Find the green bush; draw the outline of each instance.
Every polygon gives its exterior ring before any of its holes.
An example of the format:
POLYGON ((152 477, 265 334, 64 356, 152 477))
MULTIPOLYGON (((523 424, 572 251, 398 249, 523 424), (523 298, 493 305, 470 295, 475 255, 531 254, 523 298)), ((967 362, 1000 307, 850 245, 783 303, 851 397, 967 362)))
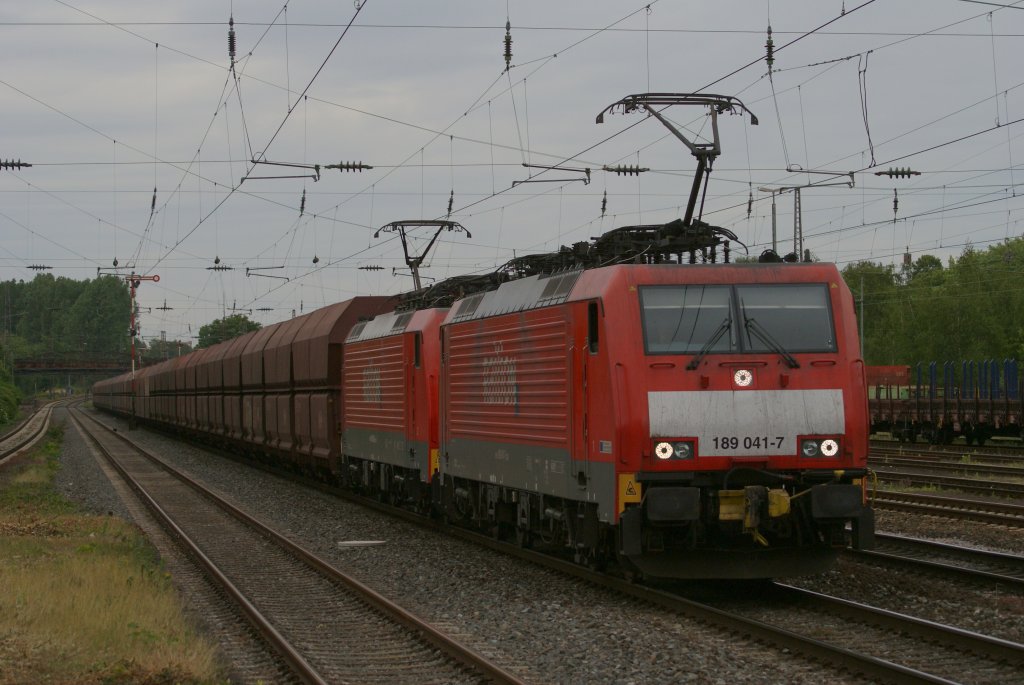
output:
POLYGON ((16 416, 17 410, 20 400, 20 392, 12 385, 6 382, 0 381, 0 424, 9 422, 16 416))

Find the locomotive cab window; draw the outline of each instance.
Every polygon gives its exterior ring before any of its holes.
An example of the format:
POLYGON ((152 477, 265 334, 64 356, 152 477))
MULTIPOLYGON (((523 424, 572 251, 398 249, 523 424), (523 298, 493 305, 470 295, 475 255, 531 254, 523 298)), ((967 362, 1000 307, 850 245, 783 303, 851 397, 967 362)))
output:
POLYGON ((649 286, 639 288, 645 354, 710 354, 788 352, 833 352, 837 350, 828 290, 826 284, 753 284, 737 286, 717 285, 649 286))
POLYGON ((734 349, 736 339, 733 330, 730 286, 688 285, 684 286, 656 286, 640 288, 641 308, 645 347, 647 354, 696 354, 710 343, 709 352, 728 352, 734 349))
POLYGON ((736 294, 741 314, 739 325, 744 350, 753 353, 770 352, 775 342, 788 352, 836 352, 836 343, 827 286, 823 284, 783 284, 779 285, 756 285, 735 286, 736 294))
POLYGON ((588 346, 590 354, 596 354, 599 350, 599 328, 598 305, 595 301, 588 304, 588 346))

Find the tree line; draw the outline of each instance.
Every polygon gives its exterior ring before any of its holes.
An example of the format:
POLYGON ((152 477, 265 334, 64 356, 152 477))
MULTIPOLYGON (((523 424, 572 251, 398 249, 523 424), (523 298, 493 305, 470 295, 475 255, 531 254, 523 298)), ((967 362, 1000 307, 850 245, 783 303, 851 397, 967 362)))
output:
MULTIPOLYGON (((13 387, 13 368, 16 360, 52 360, 60 362, 122 361, 129 365, 133 334, 138 364, 149 365, 190 352, 196 347, 205 347, 261 327, 242 314, 233 314, 201 326, 196 340, 143 339, 137 332, 130 331, 130 291, 124 279, 114 275, 103 275, 81 281, 45 273, 37 274, 31 281, 11 280, 0 283, 0 425, 8 403, 16 407, 17 399, 13 387)), ((23 390, 62 386, 67 379, 54 376, 35 376, 31 382, 18 380, 23 390)), ((97 377, 108 376, 110 372, 97 372, 97 377)))
MULTIPOLYGON (((899 265, 863 261, 847 265, 841 272, 855 298, 859 323, 862 327, 865 360, 871 365, 899 365, 934 360, 1024 359, 1024 238, 1014 238, 981 250, 969 246, 945 264, 935 256, 926 254, 899 265)), ((34 279, 0 282, 0 423, 12 396, 12 361, 21 358, 127 359, 132 340, 129 329, 130 294, 124 279, 109 275, 81 281, 39 273, 34 279)), ((197 341, 134 340, 142 363, 148 365, 258 329, 260 325, 239 313, 214 320, 200 328, 197 341)))
POLYGON ((945 265, 935 256, 926 254, 897 266, 864 261, 848 265, 841 272, 854 296, 859 320, 863 310, 863 346, 866 363, 873 365, 912 365, 920 361, 938 361, 1024 359, 1024 238, 1014 238, 981 250, 969 246, 957 257, 951 257, 945 265))

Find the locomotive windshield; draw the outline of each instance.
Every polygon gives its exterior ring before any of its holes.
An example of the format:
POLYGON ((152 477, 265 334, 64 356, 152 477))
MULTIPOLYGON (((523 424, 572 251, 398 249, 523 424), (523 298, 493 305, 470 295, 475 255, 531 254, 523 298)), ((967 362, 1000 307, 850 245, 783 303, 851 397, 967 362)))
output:
MULTIPOLYGON (((827 288, 824 284, 788 284, 784 285, 748 285, 735 287, 743 321, 753 321, 784 349, 789 352, 836 352, 836 346, 827 288)), ((774 351, 764 336, 752 335, 752 326, 746 326, 741 337, 744 350, 748 352, 761 352, 774 351)))
POLYGON ((640 296, 645 348, 646 354, 752 353, 835 352, 836 344, 827 287, 823 284, 753 284, 737 286, 697 285, 640 287, 640 296), (728 335, 722 332, 723 327, 728 328, 728 335))
MULTIPOLYGON (((730 286, 687 285, 683 286, 640 288, 640 294, 646 350, 648 354, 695 354, 701 351, 731 317, 730 286)), ((736 340, 735 332, 730 325, 729 335, 719 334, 707 351, 712 352, 727 352, 735 348, 736 340)))

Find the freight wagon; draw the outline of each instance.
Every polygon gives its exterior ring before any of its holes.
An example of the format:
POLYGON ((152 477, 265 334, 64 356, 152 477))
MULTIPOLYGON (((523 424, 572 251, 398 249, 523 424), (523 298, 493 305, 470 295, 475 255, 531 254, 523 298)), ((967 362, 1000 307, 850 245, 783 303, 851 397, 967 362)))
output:
POLYGON ((902 442, 914 442, 919 437, 936 444, 947 444, 962 436, 968 445, 975 443, 982 445, 993 438, 1021 438, 1021 418, 1024 413, 1024 381, 1019 374, 1019 364, 1014 360, 988 360, 980 362, 971 361, 918 363, 911 374, 911 367, 868 367, 869 403, 872 433, 888 433, 902 442))

